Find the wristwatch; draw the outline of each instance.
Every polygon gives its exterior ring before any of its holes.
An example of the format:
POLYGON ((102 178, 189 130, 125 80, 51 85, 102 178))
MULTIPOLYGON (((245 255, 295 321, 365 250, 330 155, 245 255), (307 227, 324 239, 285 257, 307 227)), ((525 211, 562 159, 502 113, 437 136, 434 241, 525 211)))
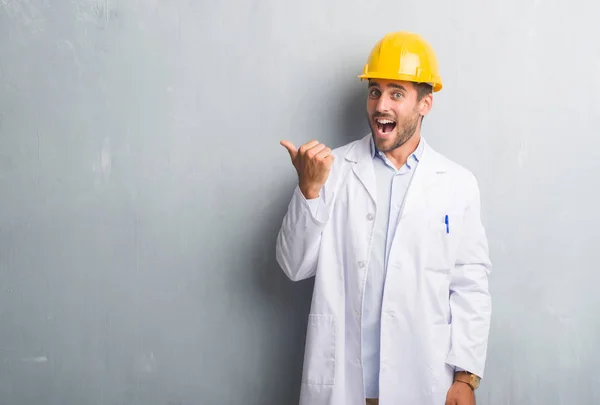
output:
POLYGON ((454 380, 456 382, 460 382, 468 384, 473 390, 475 390, 479 387, 480 381, 480 377, 472 373, 465 371, 459 371, 455 373, 454 380))

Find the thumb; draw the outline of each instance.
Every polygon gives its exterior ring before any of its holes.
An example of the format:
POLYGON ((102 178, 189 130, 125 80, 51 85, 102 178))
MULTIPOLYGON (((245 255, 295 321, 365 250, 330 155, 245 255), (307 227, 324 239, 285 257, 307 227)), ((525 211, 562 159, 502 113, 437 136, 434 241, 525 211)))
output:
POLYGON ((283 140, 279 143, 287 149, 289 153, 292 160, 295 159, 296 156, 298 152, 294 144, 289 141, 285 140, 283 140))

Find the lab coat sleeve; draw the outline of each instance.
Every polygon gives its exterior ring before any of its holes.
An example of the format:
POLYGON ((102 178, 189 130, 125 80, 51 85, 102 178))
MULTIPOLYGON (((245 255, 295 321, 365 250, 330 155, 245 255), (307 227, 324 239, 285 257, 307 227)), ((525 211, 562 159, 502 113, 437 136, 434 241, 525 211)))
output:
POLYGON ((464 230, 458 249, 457 258, 450 285, 450 303, 452 328, 451 349, 446 362, 451 365, 466 370, 483 378, 487 351, 487 344, 490 325, 491 311, 491 299, 488 288, 488 279, 492 267, 489 255, 487 238, 480 216, 480 194, 478 184, 474 176, 470 175, 468 182, 467 193, 469 197, 463 220, 464 230))
POLYGON ((284 273, 293 281, 299 281, 315 275, 320 247, 322 233, 329 219, 329 209, 323 197, 325 193, 323 189, 319 198, 307 201, 297 185, 290 202, 276 241, 276 258, 284 273))

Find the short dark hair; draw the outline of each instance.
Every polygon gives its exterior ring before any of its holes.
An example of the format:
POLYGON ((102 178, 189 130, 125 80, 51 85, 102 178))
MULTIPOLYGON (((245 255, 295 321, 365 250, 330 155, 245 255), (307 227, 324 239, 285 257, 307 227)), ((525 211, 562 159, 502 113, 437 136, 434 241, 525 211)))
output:
POLYGON ((418 83, 414 82, 413 84, 415 89, 417 92, 417 101, 420 101, 424 97, 429 94, 433 93, 433 86, 427 83, 418 83))

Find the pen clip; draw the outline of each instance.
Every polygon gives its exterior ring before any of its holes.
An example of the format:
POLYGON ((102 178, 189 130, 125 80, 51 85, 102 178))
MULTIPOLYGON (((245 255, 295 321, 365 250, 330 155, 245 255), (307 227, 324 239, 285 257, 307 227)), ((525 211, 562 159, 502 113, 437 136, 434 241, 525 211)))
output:
POLYGON ((446 229, 446 233, 449 234, 449 220, 448 215, 445 215, 445 221, 446 229))

